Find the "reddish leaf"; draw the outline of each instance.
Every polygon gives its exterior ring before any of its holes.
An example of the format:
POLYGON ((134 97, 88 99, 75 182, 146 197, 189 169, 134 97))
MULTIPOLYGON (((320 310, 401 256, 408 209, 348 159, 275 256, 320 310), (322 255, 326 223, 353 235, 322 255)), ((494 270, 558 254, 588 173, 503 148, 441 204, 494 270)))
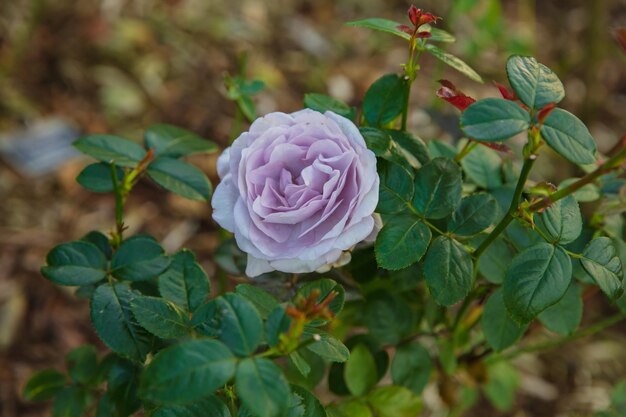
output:
POLYGON ((413 29, 407 25, 402 24, 395 27, 397 29, 412 36, 414 32, 414 29, 413 29))
POLYGON ((431 37, 431 33, 426 31, 421 31, 423 32, 419 32, 416 34, 416 38, 429 38, 431 37))
POLYGON ((447 80, 438 80, 442 86, 436 93, 438 97, 442 98, 462 111, 466 109, 470 105, 476 101, 475 99, 466 95, 456 88, 454 84, 447 80))
POLYGON ((618 44, 620 45, 622 49, 626 52, 626 28, 618 28, 613 31, 613 35, 618 44))
POLYGON ((511 91, 501 84, 497 82, 494 81, 493 84, 497 87, 501 94, 504 99, 514 101, 518 99, 517 95, 512 91, 511 91))
POLYGON ((537 114, 537 119, 540 125, 542 125, 544 121, 551 112, 555 109, 556 105, 556 103, 549 103, 541 109, 539 111, 537 114))

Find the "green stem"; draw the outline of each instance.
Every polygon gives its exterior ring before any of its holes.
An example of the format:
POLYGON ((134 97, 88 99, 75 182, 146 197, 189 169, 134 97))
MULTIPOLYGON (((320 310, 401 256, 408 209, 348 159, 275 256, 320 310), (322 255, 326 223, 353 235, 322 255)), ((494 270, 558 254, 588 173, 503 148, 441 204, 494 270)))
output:
POLYGON ((577 331, 567 336, 557 339, 553 339, 518 348, 504 354, 495 354, 486 359, 487 364, 499 361, 511 359, 521 354, 526 353, 538 352, 550 350, 558 347, 562 345, 584 337, 590 336, 600 332, 618 323, 626 318, 626 314, 621 312, 620 312, 599 322, 577 331))
POLYGON ((405 75, 404 84, 405 82, 405 92, 403 108, 402 116, 401 129, 402 131, 406 131, 407 127, 408 112, 409 104, 410 93, 412 84, 412 79, 405 75))
POLYGON ((123 233, 124 229, 123 218, 123 211, 125 200, 125 196, 119 181, 117 174, 117 168, 115 163, 111 163, 111 176, 114 190, 115 200, 115 209, 116 227, 115 231, 112 236, 112 243, 113 248, 117 248, 122 240, 123 233))
POLYGON ((465 144, 461 151, 455 156, 454 161, 459 162, 473 150, 478 144, 478 142, 472 140, 468 140, 465 144))
POLYGON ((536 154, 532 154, 525 158, 520 176, 518 180, 514 195, 509 208, 506 214, 503 218, 490 234, 486 238, 478 248, 474 251, 473 255, 476 261, 489 246, 506 228, 514 218, 518 210, 522 194, 531 169, 537 158, 536 154))
POLYGON ((577 181, 564 188, 557 191, 544 199, 532 204, 529 208, 529 212, 536 212, 548 207, 557 201, 570 195, 586 185, 591 183, 601 176, 606 174, 613 170, 618 169, 626 157, 626 147, 622 147, 621 150, 594 171, 586 175, 577 181))

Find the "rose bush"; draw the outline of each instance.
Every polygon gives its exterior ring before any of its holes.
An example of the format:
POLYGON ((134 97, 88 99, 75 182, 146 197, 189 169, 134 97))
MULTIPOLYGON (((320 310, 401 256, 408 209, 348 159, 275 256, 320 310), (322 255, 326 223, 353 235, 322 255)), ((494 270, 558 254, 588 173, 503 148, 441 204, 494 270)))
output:
POLYGON ((355 125, 349 120, 330 111, 323 113, 306 109, 290 114, 276 112, 257 119, 247 132, 240 135, 218 160, 218 172, 221 179, 212 199, 213 217, 222 227, 234 234, 238 245, 248 256, 246 274, 251 277, 275 270, 294 273, 312 272, 336 262, 356 244, 374 235, 377 230, 373 213, 378 201, 379 181, 374 153, 367 149, 364 139, 355 125))

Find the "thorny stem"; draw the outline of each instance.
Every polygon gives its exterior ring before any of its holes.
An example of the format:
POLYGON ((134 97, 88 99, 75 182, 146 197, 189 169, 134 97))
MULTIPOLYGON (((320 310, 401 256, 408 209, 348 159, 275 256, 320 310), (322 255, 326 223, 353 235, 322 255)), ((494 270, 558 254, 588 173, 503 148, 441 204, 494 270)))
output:
POLYGON ((111 175, 115 197, 115 209, 116 225, 115 229, 111 234, 111 246, 115 249, 120 245, 123 239, 123 233, 126 228, 124 224, 123 217, 124 207, 129 193, 144 173, 150 163, 154 158, 154 150, 150 149, 136 167, 126 174, 120 182, 117 173, 117 168, 114 161, 111 162, 111 175))
POLYGON ((552 339, 526 346, 521 347, 510 351, 504 354, 495 354, 486 359, 486 363, 491 363, 504 360, 508 360, 518 356, 521 354, 551 350, 569 342, 598 333, 626 319, 626 313, 620 312, 601 321, 587 327, 579 330, 567 336, 557 339, 552 339))

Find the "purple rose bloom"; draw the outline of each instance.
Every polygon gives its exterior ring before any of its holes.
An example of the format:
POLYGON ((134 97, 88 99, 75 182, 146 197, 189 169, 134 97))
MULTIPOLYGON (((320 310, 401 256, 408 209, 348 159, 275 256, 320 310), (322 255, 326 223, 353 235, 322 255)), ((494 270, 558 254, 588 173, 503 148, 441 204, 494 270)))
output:
POLYGON ((213 217, 223 228, 233 233, 240 248, 248 254, 246 274, 250 277, 275 270, 294 273, 311 272, 345 260, 345 251, 378 232, 373 212, 378 202, 379 178, 376 169, 376 156, 368 149, 357 127, 349 120, 329 111, 323 114, 308 109, 289 114, 272 113, 258 119, 223 152, 218 161, 218 172, 221 179, 212 199, 213 217))

